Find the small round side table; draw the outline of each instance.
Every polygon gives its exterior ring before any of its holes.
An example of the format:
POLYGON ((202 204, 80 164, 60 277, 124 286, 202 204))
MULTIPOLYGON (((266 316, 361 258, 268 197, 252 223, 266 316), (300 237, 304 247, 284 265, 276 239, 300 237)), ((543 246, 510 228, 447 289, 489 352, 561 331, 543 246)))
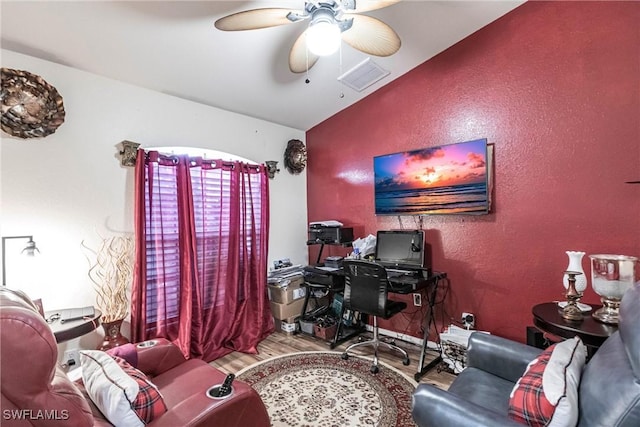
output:
POLYGON ((566 320, 562 316, 562 310, 555 301, 540 304, 533 306, 532 311, 534 324, 539 330, 567 339, 572 338, 577 335, 589 349, 589 354, 592 355, 610 335, 617 331, 617 326, 602 323, 594 319, 591 314, 601 306, 595 305, 592 306, 592 311, 584 312, 584 316, 582 321, 575 322, 566 320))

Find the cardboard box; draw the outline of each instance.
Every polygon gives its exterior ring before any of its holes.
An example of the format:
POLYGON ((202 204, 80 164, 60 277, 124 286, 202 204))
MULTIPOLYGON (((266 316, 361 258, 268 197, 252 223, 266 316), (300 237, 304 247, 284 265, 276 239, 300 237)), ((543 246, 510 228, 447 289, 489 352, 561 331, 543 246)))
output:
POLYGON ((276 303, 284 304, 288 304, 304 298, 306 294, 306 287, 303 286, 304 280, 302 276, 289 279, 286 279, 279 283, 275 284, 268 284, 268 290, 269 300, 276 303))
POLYGON ((297 321, 298 317, 292 317, 287 319, 281 320, 274 318, 275 330, 282 332, 288 335, 292 335, 299 330, 299 326, 297 321))
POLYGON ((272 314, 275 319, 282 320, 287 319, 293 317, 297 317, 301 315, 302 309, 304 305, 304 298, 295 300, 291 303, 285 304, 270 301, 270 305, 272 314))

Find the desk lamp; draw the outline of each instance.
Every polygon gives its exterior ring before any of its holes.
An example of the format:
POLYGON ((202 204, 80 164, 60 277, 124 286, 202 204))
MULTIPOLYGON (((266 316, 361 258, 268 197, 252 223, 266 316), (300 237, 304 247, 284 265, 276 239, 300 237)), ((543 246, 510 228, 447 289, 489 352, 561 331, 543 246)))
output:
POLYGON ((33 256, 37 253, 39 254, 40 252, 35 243, 32 236, 8 236, 6 237, 2 237, 2 285, 6 287, 6 240, 13 239, 28 239, 26 246, 22 249, 21 254, 28 256, 33 256))

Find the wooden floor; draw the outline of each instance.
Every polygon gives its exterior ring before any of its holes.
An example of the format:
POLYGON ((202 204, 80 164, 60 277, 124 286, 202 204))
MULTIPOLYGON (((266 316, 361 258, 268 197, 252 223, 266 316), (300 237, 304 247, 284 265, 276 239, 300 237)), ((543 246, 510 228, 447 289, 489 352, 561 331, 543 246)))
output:
MULTIPOLYGON (((281 332, 274 332, 259 344, 258 348, 259 354, 253 355, 235 352, 229 354, 212 362, 212 365, 227 373, 235 373, 248 366, 260 361, 274 357, 302 351, 333 351, 342 352, 350 343, 357 342, 357 337, 332 349, 325 342, 306 335, 288 335, 281 332)), ((414 344, 396 340, 395 344, 408 351, 411 362, 409 366, 403 366, 402 358, 393 353, 383 350, 379 354, 379 360, 386 364, 390 365, 412 378, 417 371, 420 353, 420 347, 414 344)), ((420 383, 429 383, 446 390, 456 376, 435 366, 420 379, 420 383)), ((372 357, 371 347, 354 350, 353 354, 361 355, 365 357, 372 357)), ((425 364, 435 357, 436 353, 428 350, 425 364)), ((371 334, 366 333, 362 335, 368 339, 371 334)))

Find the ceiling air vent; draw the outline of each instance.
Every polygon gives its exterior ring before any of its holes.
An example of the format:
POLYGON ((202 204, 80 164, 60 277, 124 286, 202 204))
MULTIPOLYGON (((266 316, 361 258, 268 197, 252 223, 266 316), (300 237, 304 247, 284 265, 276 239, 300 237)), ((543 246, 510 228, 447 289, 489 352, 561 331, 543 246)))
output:
POLYGON ((382 68, 369 57, 350 70, 338 77, 339 81, 353 89, 360 92, 382 79, 390 74, 390 72, 382 68))

